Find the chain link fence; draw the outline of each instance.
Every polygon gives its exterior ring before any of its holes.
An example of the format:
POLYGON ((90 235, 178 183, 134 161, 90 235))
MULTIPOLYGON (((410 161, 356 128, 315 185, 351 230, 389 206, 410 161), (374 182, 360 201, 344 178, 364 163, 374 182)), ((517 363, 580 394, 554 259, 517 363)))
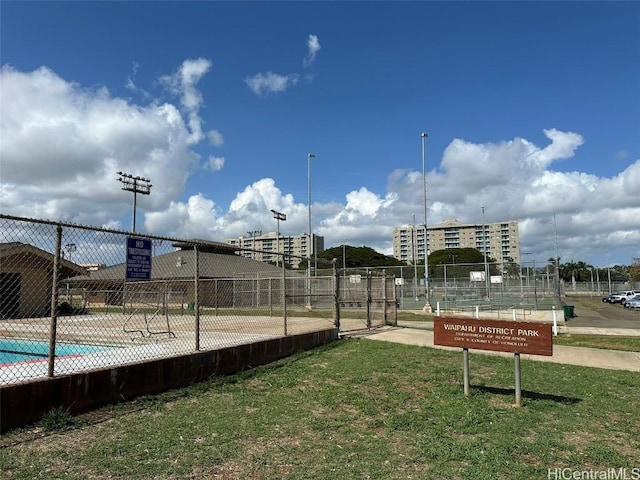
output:
POLYGON ((307 271, 287 270, 281 260, 279 267, 237 255, 237 248, 223 243, 188 240, 132 233, 86 226, 0 215, 0 384, 72 373, 254 342, 271 338, 336 328, 347 331, 395 323, 395 291, 392 278, 370 272, 363 277, 341 275, 335 267, 307 275, 307 271))

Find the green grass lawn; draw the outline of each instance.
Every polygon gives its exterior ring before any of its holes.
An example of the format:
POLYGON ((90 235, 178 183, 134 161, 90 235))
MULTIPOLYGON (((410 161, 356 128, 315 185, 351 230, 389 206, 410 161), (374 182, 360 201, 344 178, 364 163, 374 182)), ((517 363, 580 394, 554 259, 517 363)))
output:
POLYGON ((554 344, 580 347, 604 349, 627 351, 640 352, 640 336, 630 337, 607 335, 587 335, 561 334, 553 338, 554 344))
POLYGON ((462 393, 462 364, 461 353, 361 339, 348 339, 234 376, 216 377, 197 385, 103 409, 71 420, 70 429, 47 431, 42 428, 9 433, 0 438, 0 477, 4 479, 66 478, 77 479, 419 479, 547 479, 548 469, 598 470, 640 467, 640 376, 636 373, 526 361, 522 362, 523 407, 513 408, 513 359, 484 355, 471 355, 471 394, 467 399, 462 393))

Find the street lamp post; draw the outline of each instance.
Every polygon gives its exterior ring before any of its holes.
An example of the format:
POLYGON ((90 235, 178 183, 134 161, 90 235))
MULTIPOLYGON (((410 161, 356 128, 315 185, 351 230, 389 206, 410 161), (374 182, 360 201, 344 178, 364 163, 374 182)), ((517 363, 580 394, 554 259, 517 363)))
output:
MULTIPOLYGON (((308 229, 307 256, 308 261, 307 266, 307 292, 308 294, 307 309, 311 310, 311 279, 310 275, 311 261, 311 256, 312 244, 314 244, 313 239, 311 219, 311 159, 315 158, 315 154, 309 152, 307 156, 308 184, 308 229)), ((313 248, 314 252, 315 254, 315 248, 313 248)))
MULTIPOLYGON (((286 222, 286 214, 277 211, 273 209, 270 211, 273 213, 274 217, 277 221, 277 253, 280 253, 280 245, 279 241, 280 239, 280 235, 279 224, 281 220, 286 222)), ((276 256, 276 268, 278 265, 278 256, 276 256)), ((282 256, 282 262, 284 266, 284 253, 282 256)))
POLYGON ((423 191, 424 222, 425 262, 425 274, 426 301, 424 309, 426 313, 432 313, 431 298, 431 294, 428 264, 428 253, 429 255, 428 241, 427 206, 427 191, 425 153, 425 141, 428 136, 424 131, 421 135, 422 159, 422 169, 423 191))
POLYGON ((117 179, 123 184, 122 190, 133 192, 133 201, 132 224, 132 232, 136 232, 136 218, 137 196, 138 193, 145 195, 149 195, 151 186, 149 179, 142 177, 133 175, 119 171, 117 174, 121 177, 117 179))

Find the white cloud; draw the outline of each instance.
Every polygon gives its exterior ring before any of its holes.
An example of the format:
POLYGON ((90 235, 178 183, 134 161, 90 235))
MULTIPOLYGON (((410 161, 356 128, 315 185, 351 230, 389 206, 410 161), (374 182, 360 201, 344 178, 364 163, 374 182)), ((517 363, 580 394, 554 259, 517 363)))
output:
MULTIPOLYGON (((182 100, 179 107, 169 103, 154 103, 144 106, 111 95, 106 88, 87 89, 63 79, 45 67, 24 73, 7 66, 0 68, 0 157, 1 161, 0 202, 3 213, 30 217, 72 221, 92 225, 119 225, 117 219, 130 212, 130 198, 117 182, 115 172, 124 171, 152 179, 152 195, 139 198, 139 221, 151 233, 218 240, 242 235, 251 230, 275 231, 271 208, 287 214, 287 221, 281 223, 281 231, 287 235, 307 232, 308 210, 304 197, 297 202, 290 193, 282 192, 274 180, 266 177, 245 187, 228 206, 217 205, 203 193, 194 194, 181 201, 189 175, 199 170, 200 156, 193 151, 194 131, 188 124, 204 102, 195 85, 211 66, 206 61, 185 62, 172 77, 182 100)), ((431 154, 427 162, 428 224, 433 225, 452 218, 465 222, 481 222, 481 205, 486 208, 486 221, 519 220, 523 251, 532 251, 539 260, 553 256, 556 233, 562 259, 588 260, 609 251, 627 263, 640 254, 640 160, 636 160, 615 176, 605 178, 577 171, 561 171, 555 166, 576 154, 585 140, 580 134, 552 129, 543 131, 550 142, 542 146, 520 137, 495 143, 475 143, 453 138, 438 160, 431 154), (549 220, 556 214, 557 232, 549 220)), ((364 185, 345 193, 343 200, 313 204, 312 231, 325 236, 326 247, 342 244, 365 245, 390 254, 393 227, 423 221, 422 172, 398 169, 389 172, 386 191, 379 193, 364 185)), ((218 170, 226 164, 223 156, 208 155, 203 169, 218 170)), ((213 129, 205 135, 213 146, 222 146, 223 137, 213 129)))
POLYGON ((198 143, 203 137, 199 110, 203 102, 203 98, 201 93, 197 86, 202 77, 212 68, 212 63, 209 59, 199 58, 194 60, 190 59, 184 61, 177 71, 170 75, 165 75, 160 78, 160 82, 168 88, 172 92, 180 97, 181 104, 188 117, 188 122, 191 132, 189 142, 192 144, 198 143))
POLYGON ((216 238, 219 230, 220 219, 217 214, 214 202, 200 194, 190 196, 187 203, 172 201, 165 210, 146 214, 145 219, 145 229, 150 232, 161 232, 167 235, 182 238, 194 239, 192 238, 207 239, 216 238))
POLYGON ((216 130, 210 130, 207 134, 208 139, 210 144, 216 147, 221 147, 224 143, 224 139, 223 134, 216 130))
POLYGON ((266 74, 260 73, 257 74, 252 77, 245 78, 245 82, 249 87, 253 93, 259 96, 265 96, 271 93, 285 92, 290 86, 298 84, 299 76, 296 74, 282 75, 268 71, 266 74))
MULTIPOLYGON (((252 92, 258 96, 263 97, 273 93, 285 92, 289 87, 297 85, 300 81, 301 76, 297 73, 293 73, 284 75, 269 71, 265 73, 261 72, 245 78, 245 82, 252 92)), ((317 35, 309 35, 307 41, 307 54, 302 62, 306 68, 310 66, 314 63, 317 53, 321 48, 317 35)), ((304 78, 310 83, 313 79, 313 75, 305 75, 304 78)))
POLYGON ((19 215, 76 221, 81 223, 100 224, 111 220, 118 210, 127 208, 119 185, 116 181, 116 171, 123 171, 153 179, 153 195, 143 199, 147 209, 163 208, 182 191, 190 170, 197 164, 198 156, 190 148, 190 134, 179 111, 172 104, 154 104, 144 107, 111 96, 105 88, 90 90, 64 80, 45 67, 25 73, 4 65, 0 71, 0 124, 2 171, 1 203, 3 210, 19 215))
POLYGON ((210 156, 207 162, 206 167, 208 169, 212 171, 217 171, 221 170, 224 167, 225 159, 226 158, 222 157, 210 156))
POLYGON ((573 157, 576 149, 584 143, 584 139, 581 135, 571 132, 564 132, 554 129, 550 129, 542 131, 553 143, 541 150, 537 150, 532 156, 533 160, 545 167, 555 160, 573 157))
POLYGON ((309 34, 307 41, 307 45, 308 51, 303 61, 303 65, 306 67, 310 67, 315 61, 317 55, 321 48, 318 37, 315 35, 309 34))

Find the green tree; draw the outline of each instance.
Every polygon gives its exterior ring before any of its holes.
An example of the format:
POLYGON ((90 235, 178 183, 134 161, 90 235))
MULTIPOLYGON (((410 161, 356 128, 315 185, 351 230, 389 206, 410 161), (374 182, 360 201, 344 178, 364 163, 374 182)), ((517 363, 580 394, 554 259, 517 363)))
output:
POLYGON ((571 261, 560 265, 560 278, 565 281, 569 282, 574 280, 578 282, 586 282, 591 280, 591 271, 594 267, 587 264, 583 261, 573 262, 575 261, 571 261))
POLYGON ((635 257, 632 264, 629 268, 628 273, 629 271, 629 276, 632 281, 640 281, 640 257, 635 257))
POLYGON ((507 257, 505 260, 503 267, 503 274, 510 278, 520 278, 521 274, 520 265, 514 262, 513 258, 507 257))
MULTIPOLYGON (((325 250, 318 254, 318 259, 323 268, 328 268, 335 257, 338 268, 343 268, 343 263, 348 268, 381 267, 386 266, 406 266, 406 264, 393 257, 382 254, 369 247, 355 247, 347 245, 342 245, 325 250)), ((300 269, 306 269, 306 260, 300 263, 300 269)))
MULTIPOLYGON (((434 252, 428 257, 429 273, 430 278, 443 278, 446 264, 446 273, 449 278, 468 278, 471 271, 484 271, 484 255, 478 250, 474 248, 454 248, 439 250, 434 252)), ((489 275, 497 275, 501 272, 495 263, 495 259, 491 257, 487 257, 487 262, 489 265, 489 275)))

